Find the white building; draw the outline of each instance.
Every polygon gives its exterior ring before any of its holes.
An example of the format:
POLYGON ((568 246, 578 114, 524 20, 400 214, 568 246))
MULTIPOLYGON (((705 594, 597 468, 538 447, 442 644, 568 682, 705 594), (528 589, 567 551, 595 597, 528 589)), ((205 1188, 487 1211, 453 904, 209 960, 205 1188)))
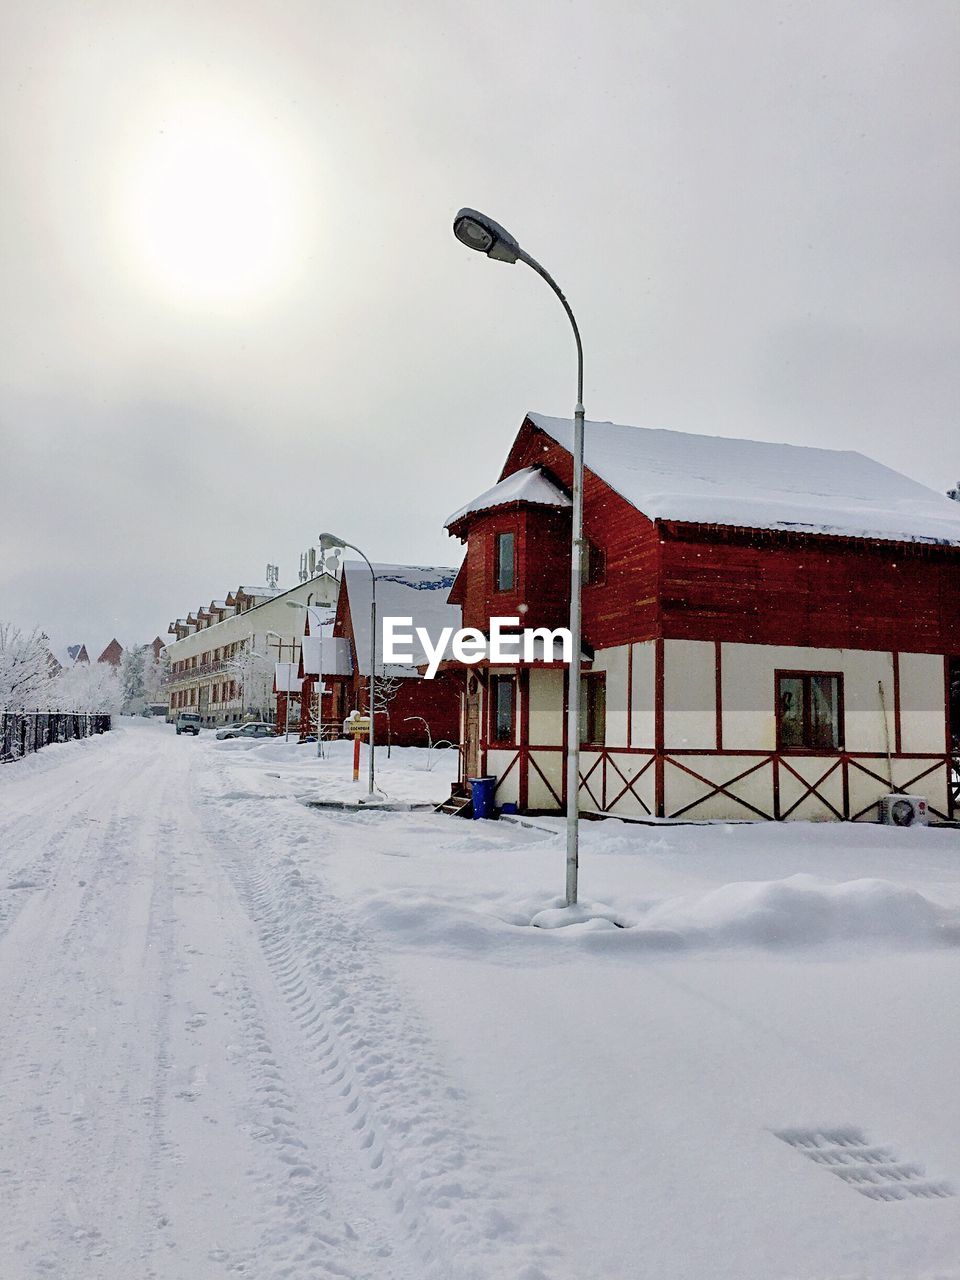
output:
POLYGON ((303 608, 310 604, 335 605, 339 583, 334 575, 324 572, 285 591, 274 587, 244 586, 170 624, 169 633, 173 637, 166 650, 170 665, 168 681, 168 719, 175 719, 179 711, 197 712, 205 725, 215 726, 250 715, 271 719, 275 713, 274 674, 276 662, 299 663, 303 624, 303 608))

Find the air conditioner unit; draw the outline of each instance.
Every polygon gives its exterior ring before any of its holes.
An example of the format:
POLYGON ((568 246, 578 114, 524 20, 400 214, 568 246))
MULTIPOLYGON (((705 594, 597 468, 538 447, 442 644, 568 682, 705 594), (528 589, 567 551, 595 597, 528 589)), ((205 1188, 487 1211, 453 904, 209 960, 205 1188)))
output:
POLYGON ((928 824, 928 808, 926 798, 918 796, 895 793, 882 797, 880 801, 880 820, 882 824, 903 827, 928 824))

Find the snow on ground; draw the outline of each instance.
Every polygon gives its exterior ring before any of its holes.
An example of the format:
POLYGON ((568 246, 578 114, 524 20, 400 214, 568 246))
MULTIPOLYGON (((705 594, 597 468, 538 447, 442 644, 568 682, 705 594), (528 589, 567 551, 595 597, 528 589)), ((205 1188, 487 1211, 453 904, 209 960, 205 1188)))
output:
MULTIPOLYGON (((476 823, 427 813, 339 812, 305 807, 301 799, 352 796, 349 743, 318 760, 313 746, 177 738, 169 726, 123 721, 111 734, 0 768, 0 1275, 4 1279, 205 1280, 223 1276, 475 1280, 958 1280, 960 1269, 960 1109, 956 1065, 960 1057, 960 832, 805 824, 641 827, 609 822, 583 824, 579 923, 561 909, 562 836, 504 823, 476 823)), ((398 750, 378 760, 378 780, 391 796, 417 802, 444 798, 456 759, 398 750)))

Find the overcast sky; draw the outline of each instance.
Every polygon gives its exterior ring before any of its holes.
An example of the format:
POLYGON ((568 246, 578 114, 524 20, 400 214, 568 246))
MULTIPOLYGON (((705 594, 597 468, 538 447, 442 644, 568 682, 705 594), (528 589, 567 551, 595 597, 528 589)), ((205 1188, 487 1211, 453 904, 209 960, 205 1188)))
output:
POLYGON ((570 298, 584 335, 588 418, 864 451, 941 491, 960 476, 960 9, 954 0, 885 0, 485 3, 202 0, 1 3, 0 104, 0 620, 42 626, 57 643, 148 640, 184 613, 279 564, 281 587, 295 584, 299 553, 329 527, 382 561, 458 564, 462 547, 443 533, 444 518, 494 481, 525 409, 569 416, 576 393, 573 342, 559 304, 531 271, 469 254, 451 235, 452 216, 463 203, 489 211, 553 272, 570 298))

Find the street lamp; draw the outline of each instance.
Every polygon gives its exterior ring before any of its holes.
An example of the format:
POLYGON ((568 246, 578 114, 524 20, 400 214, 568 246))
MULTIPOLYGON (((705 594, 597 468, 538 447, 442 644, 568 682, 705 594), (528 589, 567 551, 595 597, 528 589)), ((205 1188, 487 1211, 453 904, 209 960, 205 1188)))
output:
POLYGON ((566 904, 571 907, 577 903, 578 854, 580 707, 581 625, 581 597, 583 542, 583 454, 584 445, 583 357, 580 333, 570 305, 552 276, 533 258, 522 249, 517 241, 506 229, 483 213, 465 207, 455 215, 453 233, 462 244, 495 260, 510 263, 522 261, 543 278, 559 299, 571 324, 576 344, 578 368, 573 449, 573 499, 571 553, 571 585, 569 626, 572 650, 569 670, 566 769, 567 791, 566 833, 566 904))
MULTIPOLYGON (((325 689, 321 673, 317 686, 317 713, 316 717, 317 735, 317 758, 323 757, 322 742, 322 700, 325 689)), ((309 592, 306 603, 290 600, 285 601, 288 608, 299 610, 308 611, 314 592, 309 592)), ((302 691, 301 693, 301 706, 302 704, 302 691)), ((309 714, 308 716, 308 728, 309 726, 309 714)))
MULTIPOLYGON (((291 662, 287 664, 281 664, 286 666, 285 730, 284 741, 289 742, 289 717, 292 676, 292 657, 295 647, 295 643, 291 640, 290 644, 291 650, 291 662)), ((282 649, 287 643, 279 633, 273 630, 267 630, 264 635, 277 637, 279 643, 278 647, 282 663, 282 649)))
POLYGON ((375 686, 377 617, 376 596, 376 575, 370 561, 359 548, 331 533, 320 533, 319 540, 321 551, 325 553, 334 549, 352 549, 363 559, 371 573, 370 653, 369 700, 369 713, 370 723, 369 736, 368 791, 367 802, 373 802, 375 790, 375 686))

